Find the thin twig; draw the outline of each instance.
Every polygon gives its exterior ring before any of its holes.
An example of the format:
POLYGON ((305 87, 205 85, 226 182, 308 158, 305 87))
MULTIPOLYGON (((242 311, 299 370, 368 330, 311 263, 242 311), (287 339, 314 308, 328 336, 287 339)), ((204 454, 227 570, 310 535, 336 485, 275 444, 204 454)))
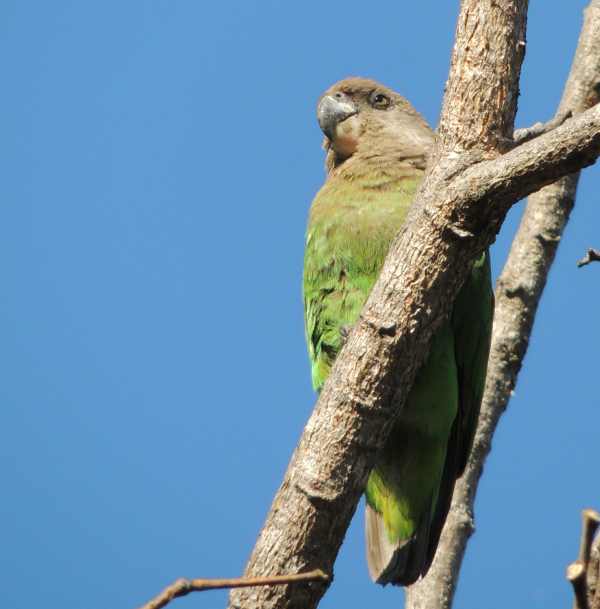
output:
POLYGON ((529 127, 525 128, 516 129, 513 136, 514 144, 519 145, 543 134, 553 130, 561 125, 574 114, 569 109, 568 111, 562 112, 550 120, 544 123, 538 122, 529 127))
POLYGON ((259 577, 222 579, 194 579, 190 580, 183 578, 177 580, 166 588, 162 592, 139 609, 160 609, 176 598, 184 596, 192 592, 209 590, 239 588, 258 586, 271 586, 304 582, 320 581, 325 582, 329 581, 329 576, 320 569, 298 574, 259 577))
POLYGON ((585 574, 585 567, 581 561, 577 560, 572 563, 567 567, 566 576, 572 585, 574 591, 575 599, 573 609, 589 609, 589 606, 587 596, 587 590, 585 574))
POLYGON ((596 261, 600 261, 600 251, 592 248, 588 248, 586 255, 582 259, 577 262, 577 267, 582 267, 592 262, 596 261))

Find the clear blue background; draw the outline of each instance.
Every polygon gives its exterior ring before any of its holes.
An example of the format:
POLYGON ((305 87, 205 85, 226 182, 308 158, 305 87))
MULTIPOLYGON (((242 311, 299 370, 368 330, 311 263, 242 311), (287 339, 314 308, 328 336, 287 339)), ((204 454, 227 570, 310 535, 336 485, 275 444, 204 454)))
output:
MULTIPOLYGON (((120 1, 4 1, 0 6, 0 168, 0 365, 3 372, 0 387, 0 579, 4 606, 13 609, 47 606, 75 609, 134 608, 178 576, 224 577, 240 574, 313 403, 303 333, 300 279, 307 208, 324 177, 320 134, 314 116, 315 100, 329 84, 349 74, 375 77, 406 95, 431 123, 436 125, 448 66, 458 2, 342 2, 243 1, 214 3, 186 0, 120 1)), ((553 269, 516 394, 500 427, 477 502, 477 532, 470 545, 459 587, 457 608, 569 607, 572 599, 563 571, 577 551, 580 508, 599 505, 597 459, 600 266, 574 267, 588 245, 600 246, 599 171, 593 167, 583 176, 576 208, 553 269)), ((521 127, 553 115, 571 62, 585 1, 545 2, 532 2, 518 123, 521 127)), ((321 607, 401 607, 402 590, 371 585, 363 562, 362 505, 336 563, 335 581, 321 607)), ((516 207, 493 250, 495 273, 500 269, 522 208, 516 207)), ((224 606, 226 593, 196 594, 174 602, 180 608, 224 606)))

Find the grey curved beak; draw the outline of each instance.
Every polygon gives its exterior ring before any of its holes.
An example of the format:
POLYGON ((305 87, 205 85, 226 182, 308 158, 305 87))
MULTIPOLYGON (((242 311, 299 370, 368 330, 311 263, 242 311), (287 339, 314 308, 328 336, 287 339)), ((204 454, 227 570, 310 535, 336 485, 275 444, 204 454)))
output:
POLYGON ((319 102, 317 108, 317 116, 320 127, 324 134, 331 140, 333 140, 337 124, 358 113, 358 107, 346 96, 337 98, 326 94, 319 102))

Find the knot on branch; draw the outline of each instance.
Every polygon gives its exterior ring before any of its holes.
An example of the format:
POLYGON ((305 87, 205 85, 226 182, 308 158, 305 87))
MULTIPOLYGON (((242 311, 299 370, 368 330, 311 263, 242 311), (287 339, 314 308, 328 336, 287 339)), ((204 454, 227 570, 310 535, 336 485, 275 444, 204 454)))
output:
POLYGON ((549 232, 540 232, 535 235, 536 239, 542 244, 542 246, 554 245, 560 242, 560 235, 548 233, 549 232))
POLYGON ((585 101, 587 107, 591 107, 600 101, 600 81, 597 81, 592 85, 591 90, 588 96, 585 101))
POLYGON ((384 320, 377 322, 371 319, 364 315, 360 315, 360 320, 370 329, 375 332, 382 337, 395 337, 397 329, 397 325, 395 321, 384 320))
POLYGON ((508 299, 519 298, 524 300, 528 297, 529 291, 524 284, 518 284, 513 286, 509 286, 505 284, 500 286, 499 286, 508 299))
POLYGON ((396 335, 397 325, 395 322, 384 322, 379 326, 378 331, 379 335, 392 337, 396 335))
POLYGON ((475 531, 475 523, 472 511, 466 503, 454 504, 452 516, 453 518, 453 523, 456 528, 461 530, 462 534, 467 538, 472 536, 475 531))
POLYGON ((475 234, 469 230, 460 226, 454 223, 448 225, 447 228, 450 233, 462 240, 467 239, 471 239, 475 237, 475 234))

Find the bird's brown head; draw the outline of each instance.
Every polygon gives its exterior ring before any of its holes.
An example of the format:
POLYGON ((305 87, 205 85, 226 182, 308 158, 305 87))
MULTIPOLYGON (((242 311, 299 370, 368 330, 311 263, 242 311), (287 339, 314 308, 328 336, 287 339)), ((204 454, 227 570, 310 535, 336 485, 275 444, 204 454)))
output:
POLYGON ((397 93, 373 80, 354 77, 342 80, 330 87, 320 98, 317 107, 317 118, 325 137, 324 147, 328 152, 327 164, 330 169, 355 156, 367 158, 382 156, 401 158, 424 157, 432 147, 434 139, 433 133, 427 124, 406 99, 397 93))

